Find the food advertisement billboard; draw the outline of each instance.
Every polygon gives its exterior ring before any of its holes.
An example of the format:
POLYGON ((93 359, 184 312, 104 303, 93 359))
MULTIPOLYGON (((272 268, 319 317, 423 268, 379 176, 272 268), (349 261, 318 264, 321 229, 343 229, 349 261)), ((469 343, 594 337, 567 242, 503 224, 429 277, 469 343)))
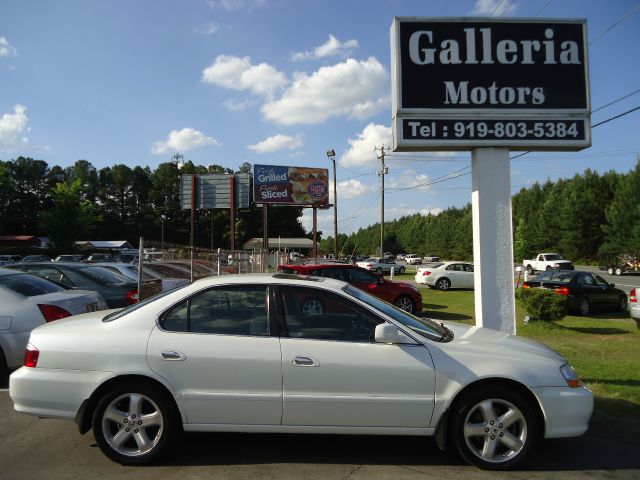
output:
POLYGON ((311 205, 325 205, 329 203, 328 192, 328 169, 304 167, 298 167, 263 165, 254 165, 254 203, 259 204, 311 205))

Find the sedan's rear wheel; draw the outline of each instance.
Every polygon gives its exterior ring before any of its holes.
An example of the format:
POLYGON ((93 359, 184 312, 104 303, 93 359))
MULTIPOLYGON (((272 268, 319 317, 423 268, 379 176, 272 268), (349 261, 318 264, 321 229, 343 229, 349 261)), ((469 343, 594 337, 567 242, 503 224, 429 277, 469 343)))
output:
POLYGON ((97 444, 105 455, 111 459, 124 465, 137 465, 149 463, 163 453, 179 433, 178 420, 173 413, 172 400, 158 388, 147 385, 138 385, 127 383, 111 389, 100 399, 93 418, 93 429, 97 444))
POLYGON ((589 301, 587 297, 583 297, 580 299, 578 311, 579 310, 579 315, 585 316, 589 315, 589 314, 591 310, 591 306, 589 301))
POLYGON ((407 295, 402 295, 396 299, 395 304, 397 306, 403 310, 413 314, 416 306, 412 298, 407 295))
POLYGON ((451 282, 446 278, 441 278, 437 280, 436 285, 437 289, 443 291, 444 291, 448 290, 451 286, 451 282))
POLYGON ((497 470, 507 469, 524 459, 539 436, 539 428, 535 412, 527 400, 511 389, 501 387, 479 388, 469 393, 461 403, 457 405, 452 417, 453 438, 459 453, 470 464, 486 469, 497 470))

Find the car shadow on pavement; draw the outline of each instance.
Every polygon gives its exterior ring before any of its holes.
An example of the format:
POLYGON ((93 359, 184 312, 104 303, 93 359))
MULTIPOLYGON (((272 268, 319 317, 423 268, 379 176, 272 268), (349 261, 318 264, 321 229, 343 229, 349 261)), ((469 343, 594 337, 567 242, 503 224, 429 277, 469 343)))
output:
MULTIPOLYGON (((452 449, 442 452, 432 438, 383 436, 271 434, 220 434, 190 433, 185 436, 171 455, 161 465, 172 466, 239 465, 284 463, 289 464, 323 464, 396 465, 416 467, 442 466, 446 467, 466 465, 452 449)), ((528 461, 515 467, 516 471, 539 471, 550 472, 604 470, 623 470, 640 468, 640 459, 637 454, 638 440, 630 441, 629 436, 617 437, 615 432, 609 432, 606 419, 596 419, 589 432, 577 438, 546 440, 538 444, 528 461)))

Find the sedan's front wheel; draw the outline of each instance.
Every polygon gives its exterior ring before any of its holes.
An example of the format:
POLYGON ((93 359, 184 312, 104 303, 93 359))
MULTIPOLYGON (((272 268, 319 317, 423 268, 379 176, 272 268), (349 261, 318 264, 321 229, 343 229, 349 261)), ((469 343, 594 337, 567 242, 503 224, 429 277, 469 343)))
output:
POLYGON ((524 459, 539 436, 539 427, 535 412, 528 401, 516 392, 504 387, 480 388, 467 395, 462 403, 458 404, 452 416, 452 433, 458 452, 468 463, 484 469, 497 470, 507 469, 524 459))
POLYGON ((413 313, 415 309, 415 303, 412 298, 407 295, 402 295, 395 300, 395 305, 401 309, 410 313, 413 313))
POLYGON ((147 385, 136 385, 128 382, 110 390, 99 401, 93 417, 93 429, 97 444, 105 455, 111 459, 124 465, 139 465, 149 463, 163 453, 178 434, 179 428, 178 419, 174 417, 170 397, 158 388, 147 385))

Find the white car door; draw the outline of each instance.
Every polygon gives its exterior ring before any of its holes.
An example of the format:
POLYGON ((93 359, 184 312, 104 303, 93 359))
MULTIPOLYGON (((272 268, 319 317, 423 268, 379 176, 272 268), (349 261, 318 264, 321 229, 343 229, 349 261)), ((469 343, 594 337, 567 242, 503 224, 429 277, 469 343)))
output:
POLYGON ((465 272, 461 272, 460 277, 462 283, 461 288, 474 288, 474 270, 472 264, 462 264, 465 272))
POLYGON ((297 287, 280 287, 279 292, 287 328, 281 338, 283 365, 283 425, 331 426, 346 427, 428 427, 434 407, 435 375, 432 358, 424 345, 392 345, 375 343, 373 336, 375 328, 381 319, 342 296, 317 289, 297 287), (305 306, 308 301, 319 307, 313 314, 305 306))
POLYGON ((200 292, 174 306, 162 315, 148 342, 147 356, 150 367, 169 382, 177 393, 177 400, 183 406, 189 424, 242 424, 279 425, 282 417, 282 370, 279 338, 271 337, 268 307, 268 288, 264 285, 243 285, 239 286, 223 286, 200 292))

